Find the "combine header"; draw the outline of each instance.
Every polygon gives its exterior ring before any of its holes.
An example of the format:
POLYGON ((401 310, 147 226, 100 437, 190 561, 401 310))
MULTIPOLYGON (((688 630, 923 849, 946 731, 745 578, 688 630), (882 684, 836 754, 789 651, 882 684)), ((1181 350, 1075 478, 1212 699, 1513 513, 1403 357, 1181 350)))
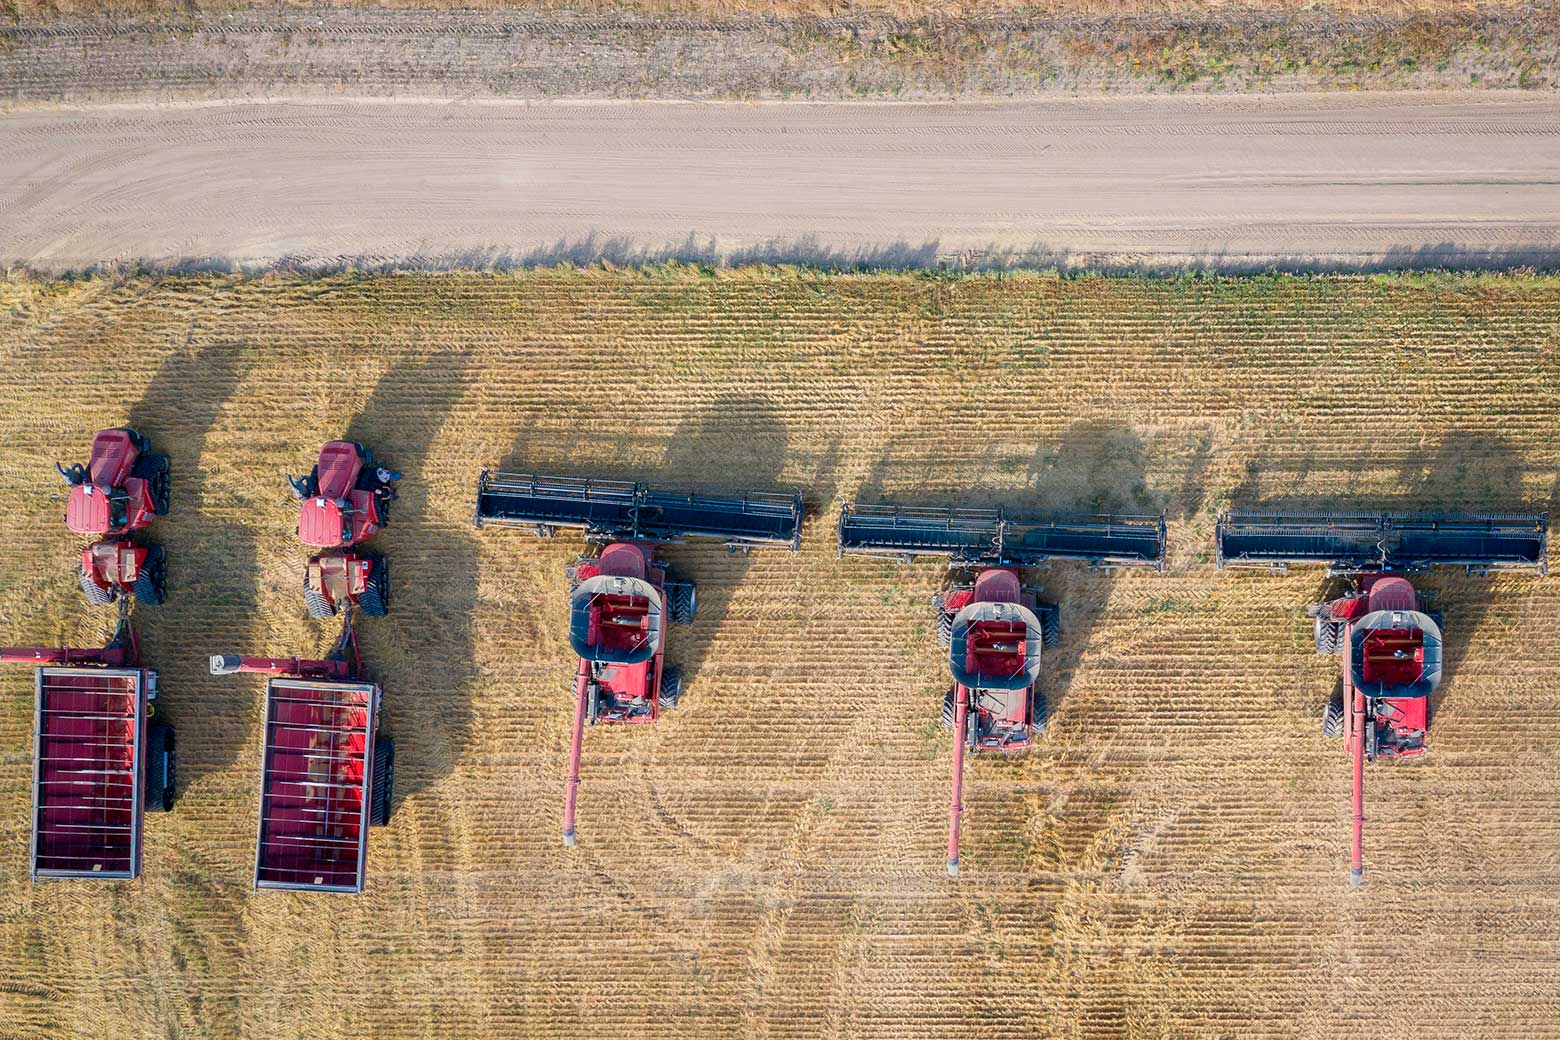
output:
POLYGON ((165 596, 165 549, 156 545, 139 545, 129 536, 170 511, 169 461, 166 456, 151 453, 149 439, 129 428, 102 430, 94 438, 88 464, 54 465, 71 489, 67 500, 66 525, 73 532, 101 539, 83 550, 77 577, 84 596, 94 605, 107 605, 126 595, 147 605, 161 604, 165 596))
POLYGON ((666 623, 692 624, 697 609, 694 582, 673 579, 654 553, 654 545, 695 537, 722 539, 731 551, 778 545, 798 549, 803 508, 800 494, 729 493, 660 489, 641 484, 484 471, 479 480, 475 524, 526 527, 547 538, 563 527, 582 529, 592 551, 569 565, 571 646, 579 658, 575 682, 575 708, 563 825, 564 844, 575 845, 575 811, 585 724, 647 724, 656 721, 661 707, 674 708, 681 694, 680 674, 663 660, 666 623))
POLYGON ((378 734, 381 687, 361 677, 362 666, 348 605, 339 638, 325 660, 212 656, 209 667, 213 675, 248 673, 268 675, 260 811, 254 887, 359 893, 364 885, 368 827, 387 824, 391 810, 394 750, 390 737, 378 734))
POLYGON ((943 555, 956 576, 948 589, 933 598, 938 645, 947 648, 954 685, 943 698, 942 722, 955 736, 947 866, 950 876, 958 876, 964 752, 1027 750, 1035 733, 1044 732, 1047 716, 1045 695, 1037 688, 1043 652, 1061 639, 1057 606, 1039 601, 1039 589, 1023 584, 1021 570, 1057 560, 1079 560, 1097 567, 1139 567, 1163 570, 1165 554, 1165 516, 1062 515, 1039 519, 1014 519, 997 509, 957 509, 847 504, 842 508, 839 530, 839 555, 875 556, 909 562, 920 555, 943 555))
POLYGON ((1426 736, 1431 722, 1428 698, 1441 682, 1444 642, 1440 614, 1425 609, 1423 598, 1404 575, 1440 566, 1462 566, 1470 575, 1513 569, 1544 574, 1547 568, 1547 515, 1459 516, 1380 514, 1312 515, 1225 512, 1216 525, 1219 567, 1260 567, 1283 573, 1291 563, 1326 563, 1329 576, 1346 576, 1350 585, 1343 596, 1311 606, 1317 653, 1340 657, 1341 675, 1338 689, 1322 710, 1322 730, 1327 737, 1345 737, 1353 765, 1351 884, 1363 881, 1363 766, 1367 760, 1417 757, 1427 752, 1426 736))
POLYGON ((381 555, 351 551, 387 523, 389 502, 395 497, 395 483, 401 475, 375 465, 370 450, 355 442, 335 441, 322 446, 316 466, 306 478, 287 478, 300 503, 297 533, 304 545, 328 550, 309 560, 304 581, 304 596, 311 618, 333 617, 344 604, 354 605, 366 616, 384 616, 389 606, 388 562, 381 555))
POLYGON ((158 673, 141 666, 138 641, 129 614, 129 600, 121 598, 117 629, 107 645, 99 649, 53 648, 0 648, 0 662, 35 666, 35 739, 30 873, 33 878, 134 878, 140 875, 143 813, 171 810, 176 786, 173 726, 153 719, 158 673))

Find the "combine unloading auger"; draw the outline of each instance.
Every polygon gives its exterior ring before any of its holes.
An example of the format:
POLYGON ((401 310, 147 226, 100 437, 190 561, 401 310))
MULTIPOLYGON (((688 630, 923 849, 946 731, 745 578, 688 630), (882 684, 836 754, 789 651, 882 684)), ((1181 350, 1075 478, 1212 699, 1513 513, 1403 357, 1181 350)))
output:
POLYGON ((1326 564, 1329 574, 1349 577, 1351 588, 1347 595, 1307 608, 1314 620, 1317 652, 1340 656, 1340 689, 1323 710, 1324 735, 1346 736, 1353 766, 1352 801, 1351 884, 1363 881, 1363 772, 1366 759, 1418 757, 1428 751, 1429 697, 1441 682, 1444 641, 1439 613, 1426 610, 1421 596, 1403 575, 1442 566, 1463 567, 1470 575, 1502 570, 1527 571, 1542 575, 1547 571, 1547 515, 1276 514, 1225 512, 1217 524, 1217 558, 1219 567, 1260 567, 1282 572, 1291 564, 1326 564))
POLYGON ((950 804, 947 867, 950 876, 958 876, 962 811, 962 776, 965 751, 1020 751, 1030 747, 1032 734, 1046 727, 1046 701, 1038 686, 1043 652, 1060 642, 1059 607, 1038 600, 1039 589, 1022 583, 1021 569, 1059 560, 1079 561, 1101 568, 1128 567, 1163 570, 1165 555, 1164 515, 1066 515, 1035 518, 1009 517, 1003 510, 846 504, 840 513, 838 553, 911 561, 922 555, 945 555, 952 571, 976 572, 958 577, 933 600, 939 644, 947 648, 954 685, 944 699, 943 722, 955 735, 950 804))
POLYGON ((654 553, 656 545, 692 538, 715 538, 734 551, 767 545, 799 549, 803 508, 800 493, 720 492, 664 488, 639 483, 484 471, 479 478, 475 524, 528 528, 541 537, 550 537, 560 528, 580 528, 593 551, 570 565, 570 642, 579 659, 575 680, 575 706, 563 823, 564 844, 576 844, 575 816, 584 727, 588 724, 648 724, 656 721, 661 707, 675 707, 681 692, 680 675, 664 661, 664 634, 666 623, 692 624, 697 609, 694 582, 674 579, 654 553))

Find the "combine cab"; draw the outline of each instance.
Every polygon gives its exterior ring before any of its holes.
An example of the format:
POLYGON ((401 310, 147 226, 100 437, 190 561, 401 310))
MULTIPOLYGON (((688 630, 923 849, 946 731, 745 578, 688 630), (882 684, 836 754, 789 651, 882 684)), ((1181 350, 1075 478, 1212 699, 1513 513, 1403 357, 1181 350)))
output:
POLYGON ((88 464, 55 467, 70 487, 65 524, 73 532, 102 539, 83 550, 77 576, 85 598, 94 605, 106 605, 128 595, 149 606, 162 603, 165 593, 165 556, 162 547, 138 545, 127 536, 168 513, 171 501, 168 457, 151 453, 148 439, 131 429, 101 430, 94 439, 88 464))
POLYGON ((260 811, 255 870, 255 888, 345 892, 361 892, 364 883, 368 827, 385 825, 390 817, 393 779, 393 746, 389 737, 378 734, 381 689, 377 684, 360 678, 361 662, 348 608, 339 639, 325 660, 251 658, 215 655, 209 664, 213 675, 249 673, 268 675, 260 811))
POLYGON ((31 854, 31 877, 128 879, 140 876, 143 813, 170 811, 175 795, 174 730, 153 717, 158 673, 140 665, 138 642, 128 614, 128 601, 121 600, 119 624, 113 637, 103 649, 0 648, 0 662, 35 666, 35 735, 31 854))
POLYGON ((287 478, 300 502, 297 533, 304 545, 329 550, 310 559, 305 575, 304 596, 311 618, 333 617, 345 604, 355 605, 365 616, 384 616, 389 606, 388 562, 381 556, 350 551, 387 524, 389 503, 395 496, 395 484, 401 475, 375 466, 371 452, 361 444, 337 440, 321 447, 317 465, 306 478, 287 478))
POLYGON ((1027 749, 1047 723, 1046 699, 1038 684, 1044 650, 1058 645, 1060 634, 1058 607, 1039 600, 1039 588, 1024 585, 1021 570, 1056 560, 1078 560, 1094 566, 1164 569, 1165 517, 1080 515, 1014 520, 1000 510, 846 505, 841 510, 838 553, 896 559, 907 563, 922 555, 944 555, 956 577, 948 589, 933 598, 938 645, 947 648, 954 685, 944 696, 942 721, 955 735, 947 867, 951 877, 958 875, 964 755, 969 752, 1015 752, 1027 749))
POLYGON ((594 552, 576 560, 566 571, 570 587, 570 642, 579 659, 575 682, 575 710, 563 827, 564 843, 575 845, 575 813, 584 727, 598 723, 629 724, 654 723, 662 707, 674 707, 682 694, 679 673, 664 662, 663 649, 666 623, 692 624, 696 611, 696 590, 693 582, 674 580, 654 554, 654 545, 691 537, 720 538, 732 551, 778 545, 799 549, 802 506, 800 494, 726 493, 660 489, 641 484, 519 474, 483 472, 479 480, 475 524, 525 527, 546 538, 565 527, 582 529, 594 552))
POLYGON ((1322 730, 1327 737, 1344 737, 1353 763, 1353 819, 1351 884, 1363 881, 1363 768, 1365 761, 1416 757, 1426 753, 1430 722, 1429 697, 1441 682, 1444 639, 1439 614, 1428 609, 1406 574, 1441 566, 1459 566, 1481 575, 1497 569, 1547 572, 1547 517, 1541 514, 1508 516, 1296 515, 1225 512, 1217 525, 1219 567, 1260 567, 1282 572, 1292 563, 1321 563, 1350 582, 1344 595, 1309 607, 1318 653, 1340 657, 1339 687, 1322 710, 1322 730))

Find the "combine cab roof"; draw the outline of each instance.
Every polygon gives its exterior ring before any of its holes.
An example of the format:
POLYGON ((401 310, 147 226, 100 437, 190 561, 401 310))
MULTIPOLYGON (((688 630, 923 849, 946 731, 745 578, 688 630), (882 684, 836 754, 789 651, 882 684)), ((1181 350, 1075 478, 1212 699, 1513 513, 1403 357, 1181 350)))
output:
POLYGON ((1222 513, 1217 524, 1217 566, 1282 567, 1290 563, 1325 563, 1344 571, 1415 571, 1437 566, 1461 566, 1473 570, 1511 569, 1547 572, 1547 514, 1469 515, 1409 514, 1305 514, 1228 512, 1222 513))
POLYGON ((140 758, 145 672, 139 669, 49 667, 37 669, 33 824, 31 848, 33 877, 134 878, 141 872, 140 836, 142 819, 140 758))
POLYGON ((366 855, 374 724, 379 688, 373 683, 273 678, 268 683, 261 801, 255 875, 255 887, 345 892, 359 892, 363 884, 366 855))
POLYGON ((864 555, 908 559, 921 555, 946 555, 953 565, 1032 566, 1054 559, 1073 559, 1097 565, 1163 569, 1165 556, 1165 515, 1103 515, 1063 514, 1034 518, 1011 518, 1001 509, 846 504, 842 507, 839 528, 839 555, 864 555))
POLYGON ((554 528, 581 528, 591 540, 666 542, 692 537, 716 538, 738 547, 777 545, 798 549, 803 508, 800 493, 785 494, 745 491, 716 491, 658 487, 646 484, 570 477, 483 471, 479 481, 475 523, 533 527, 544 532, 554 528))

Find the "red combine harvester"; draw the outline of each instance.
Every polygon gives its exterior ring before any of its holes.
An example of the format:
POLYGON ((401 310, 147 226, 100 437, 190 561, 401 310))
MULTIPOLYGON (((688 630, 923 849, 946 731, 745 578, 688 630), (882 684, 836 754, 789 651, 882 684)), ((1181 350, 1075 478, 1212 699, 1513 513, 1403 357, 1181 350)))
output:
POLYGON ((1440 614, 1426 609, 1422 596, 1404 575, 1440 566, 1458 566, 1475 575, 1497 570, 1527 570, 1543 575, 1547 569, 1547 515, 1455 516, 1383 514, 1310 515, 1225 512, 1217 524, 1218 567, 1260 567, 1283 573, 1291 563, 1325 563, 1330 576, 1344 576, 1349 582, 1345 595, 1311 606, 1317 653, 1339 656, 1342 673, 1337 690, 1322 709, 1322 731, 1328 737, 1344 736, 1353 763, 1351 884, 1363 881, 1363 774, 1366 760, 1413 758, 1424 754, 1431 721, 1429 698, 1441 681, 1444 644, 1440 614))
POLYGON ((378 734, 381 687, 360 677, 362 668, 349 606, 345 608, 342 632, 325 660, 212 656, 209 667, 213 675, 248 673, 271 676, 267 684, 264 751, 254 887, 360 893, 364 884, 368 827, 387 824, 391 811, 394 749, 390 737, 378 734))
POLYGON ((119 428, 100 431, 94 439, 88 464, 55 465, 71 489, 67 500, 66 525, 73 532, 102 539, 84 549, 77 579, 88 602, 105 606, 126 595, 150 606, 162 603, 165 593, 166 558, 161 545, 138 545, 127 536, 169 512, 170 502, 169 458, 151 453, 149 440, 134 430, 119 428))
POLYGON ((388 504, 395 496, 395 482, 401 475, 376 467, 371 452, 361 444, 336 440, 321 447, 317 464, 306 478, 287 478, 300 502, 297 531, 301 541, 308 546, 332 550, 312 557, 306 569, 303 594, 311 617, 333 617, 343 605, 353 604, 366 616, 384 616, 389 606, 388 561, 376 554, 359 554, 350 550, 373 535, 388 522, 388 504))
POLYGON ((140 665, 138 642, 128 612, 129 600, 120 599, 117 630, 102 649, 50 648, 0 648, 0 662, 35 666, 35 740, 30 874, 34 878, 134 878, 140 875, 143 812, 163 812, 172 809, 176 785, 174 727, 153 718, 158 673, 140 665))
POLYGON ((1060 642, 1059 608, 1039 601, 1039 589, 1023 584, 1021 570, 1059 559, 1084 561, 1095 567, 1147 567, 1162 571, 1165 557, 1165 517, 1157 516, 1062 515, 1039 519, 1009 519, 1001 510, 846 504, 841 510, 838 554, 892 558, 908 563, 920 555, 944 555, 958 578, 933 600, 938 643, 947 649, 954 685, 943 697, 942 722, 955 733, 947 865, 949 876, 958 875, 964 752, 1017 752, 1029 748, 1034 735, 1045 731, 1047 716, 1046 696, 1038 688, 1043 652, 1060 642))
POLYGON ((660 707, 674 707, 681 694, 680 675, 663 661, 665 623, 692 624, 697 609, 694 583, 670 579, 666 566, 654 556, 654 545, 693 537, 720 538, 733 551, 776 545, 798 550, 803 509, 800 494, 722 493, 660 489, 641 484, 483 471, 479 480, 475 523, 532 528, 540 537, 550 537, 560 527, 581 528, 596 553, 580 557, 566 570, 570 586, 570 641, 579 661, 575 683, 575 709, 563 826, 564 843, 575 845, 575 811, 585 724, 649 724, 657 720, 660 707))

